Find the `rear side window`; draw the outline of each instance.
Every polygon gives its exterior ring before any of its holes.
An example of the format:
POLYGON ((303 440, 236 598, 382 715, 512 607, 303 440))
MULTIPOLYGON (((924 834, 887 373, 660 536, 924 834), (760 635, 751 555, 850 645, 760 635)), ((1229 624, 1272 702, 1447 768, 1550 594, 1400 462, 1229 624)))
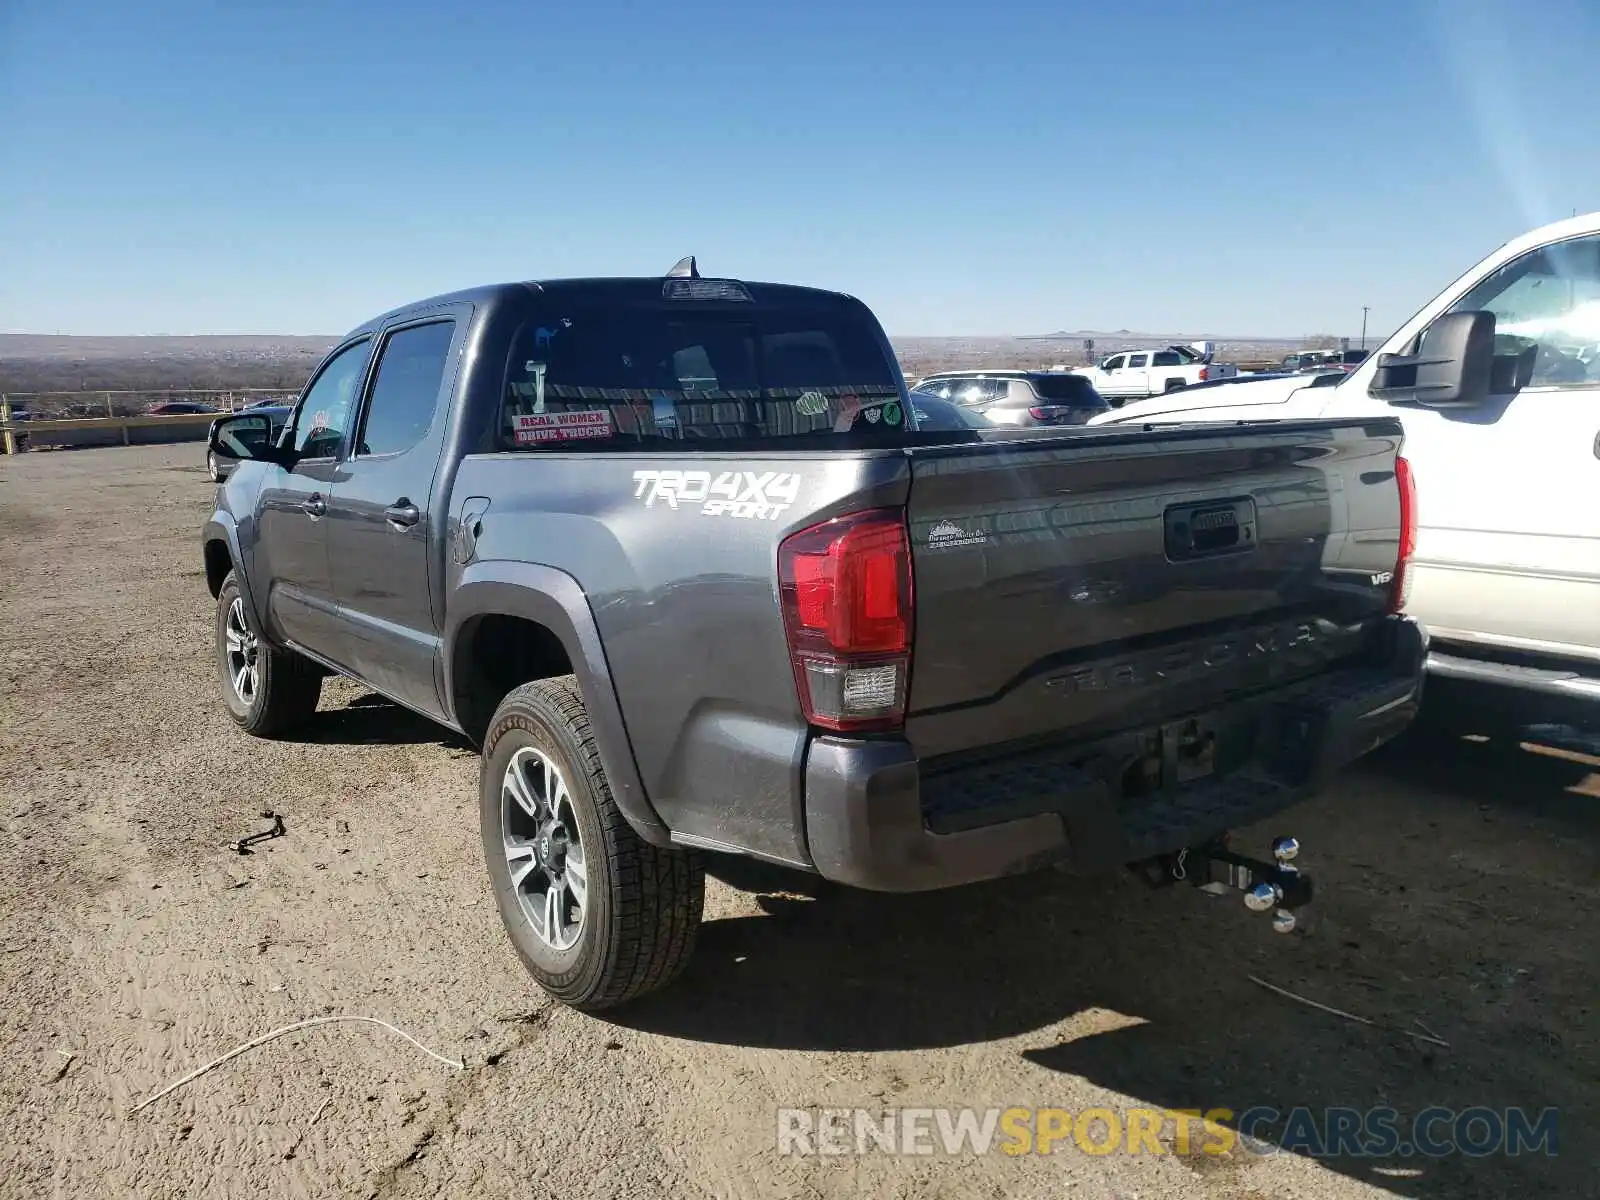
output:
POLYGON ((898 368, 882 348, 876 323, 851 308, 660 307, 575 309, 543 325, 525 329, 512 355, 502 425, 503 445, 516 450, 679 449, 686 443, 714 442, 798 448, 866 437, 873 445, 908 430, 898 368))
POLYGON ((381 351, 369 397, 358 444, 360 455, 375 456, 405 452, 422 441, 432 423, 447 365, 455 327, 453 321, 442 321, 400 329, 389 335, 381 351))
POLYGON ((1182 358, 1177 352, 1173 351, 1154 352, 1153 359, 1153 365, 1159 367, 1170 367, 1182 365, 1182 358))
POLYGON ((1035 392, 1042 400, 1084 408, 1104 409, 1110 407, 1094 388, 1091 382, 1083 376, 1063 372, 1063 373, 1031 377, 1031 382, 1035 392))

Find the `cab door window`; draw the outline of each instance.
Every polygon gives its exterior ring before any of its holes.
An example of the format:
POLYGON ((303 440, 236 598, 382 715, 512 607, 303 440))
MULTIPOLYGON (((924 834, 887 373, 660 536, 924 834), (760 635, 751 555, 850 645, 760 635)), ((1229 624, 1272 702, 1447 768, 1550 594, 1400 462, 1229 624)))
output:
POLYGON ((1526 387, 1593 387, 1600 383, 1600 237, 1592 235, 1538 248, 1513 261, 1480 282, 1450 308, 1450 312, 1489 311, 1496 317, 1496 356, 1520 359, 1516 377, 1526 387))

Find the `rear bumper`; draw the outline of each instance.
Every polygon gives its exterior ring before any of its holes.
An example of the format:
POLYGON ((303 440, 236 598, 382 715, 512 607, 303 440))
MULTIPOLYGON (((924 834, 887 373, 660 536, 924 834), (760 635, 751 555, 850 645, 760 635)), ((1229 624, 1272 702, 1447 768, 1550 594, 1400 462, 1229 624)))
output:
POLYGON ((1426 635, 1416 622, 1396 616, 1385 623, 1376 660, 1331 672, 1188 717, 1199 719, 1236 753, 1234 769, 1134 797, 1123 794, 1121 768, 1132 748, 1148 740, 1149 731, 1042 749, 946 770, 926 771, 905 741, 866 742, 824 737, 812 742, 806 764, 806 834, 810 855, 820 875, 839 883, 882 892, 929 890, 1007 876, 1058 863, 1095 872, 1205 842, 1224 831, 1267 817, 1317 792, 1333 773, 1402 732, 1414 718, 1421 698, 1426 635))
POLYGON ((1580 707, 1600 715, 1600 670, 1585 672, 1574 668, 1522 665, 1472 657, 1471 648, 1453 645, 1447 651, 1437 647, 1429 653, 1426 670, 1436 679, 1484 686, 1503 690, 1519 697, 1530 694, 1580 707))

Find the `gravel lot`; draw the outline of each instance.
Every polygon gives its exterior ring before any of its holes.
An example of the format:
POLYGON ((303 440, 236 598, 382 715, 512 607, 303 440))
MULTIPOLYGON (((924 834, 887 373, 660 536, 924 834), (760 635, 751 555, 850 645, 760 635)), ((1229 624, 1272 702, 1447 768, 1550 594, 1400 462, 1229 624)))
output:
POLYGON ((1051 874, 933 896, 789 898, 712 884, 700 954, 681 987, 606 1021, 552 1008, 521 971, 501 931, 478 855, 472 750, 351 684, 333 682, 300 742, 263 743, 236 733, 220 704, 198 534, 212 497, 194 445, 24 455, 0 460, 0 1034, 0 1194, 7 1196, 641 1196, 1262 1197, 1594 1195, 1600 1062, 1592 1011, 1600 967, 1591 904, 1600 884, 1600 763, 1440 737, 1388 749, 1278 826, 1301 837, 1322 893, 1314 935, 1279 937, 1235 901, 1051 874), (786 1159, 774 1150, 778 1106, 1249 1107, 1390 1105, 1408 1118, 1430 1105, 1560 1108, 1557 1156, 1318 1161, 1301 1155, 1087 1155, 1068 1144, 1052 1157, 786 1159), (267 1043, 130 1117, 130 1105, 214 1056, 281 1025, 322 1014, 382 1017, 467 1068, 455 1071, 372 1025, 330 1024, 267 1043), (1450 1044, 1443 1050, 1294 1004, 1247 981, 1252 972, 1326 1004, 1404 1027, 1418 1018, 1450 1044), (243 857, 228 842, 266 827, 265 809, 283 813, 288 833, 243 857))

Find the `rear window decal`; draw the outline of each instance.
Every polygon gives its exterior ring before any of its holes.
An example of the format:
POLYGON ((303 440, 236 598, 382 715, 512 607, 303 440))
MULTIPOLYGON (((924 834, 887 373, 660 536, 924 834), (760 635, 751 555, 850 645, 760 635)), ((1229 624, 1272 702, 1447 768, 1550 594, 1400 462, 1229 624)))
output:
MULTIPOLYGON (((534 401, 532 411, 537 414, 545 412, 547 365, 541 361, 527 361, 524 367, 525 373, 532 377, 531 396, 534 401)), ((519 388, 525 396, 530 394, 530 384, 512 385, 519 388)))
POLYGON ((562 318, 557 324, 556 328, 548 328, 541 326, 535 330, 535 349, 543 349, 549 347, 552 339, 563 330, 572 326, 571 318, 562 318))
POLYGON ((611 437, 613 433, 611 414, 606 410, 581 410, 571 412, 520 414, 514 417, 513 433, 516 444, 526 445, 560 441, 611 437))

